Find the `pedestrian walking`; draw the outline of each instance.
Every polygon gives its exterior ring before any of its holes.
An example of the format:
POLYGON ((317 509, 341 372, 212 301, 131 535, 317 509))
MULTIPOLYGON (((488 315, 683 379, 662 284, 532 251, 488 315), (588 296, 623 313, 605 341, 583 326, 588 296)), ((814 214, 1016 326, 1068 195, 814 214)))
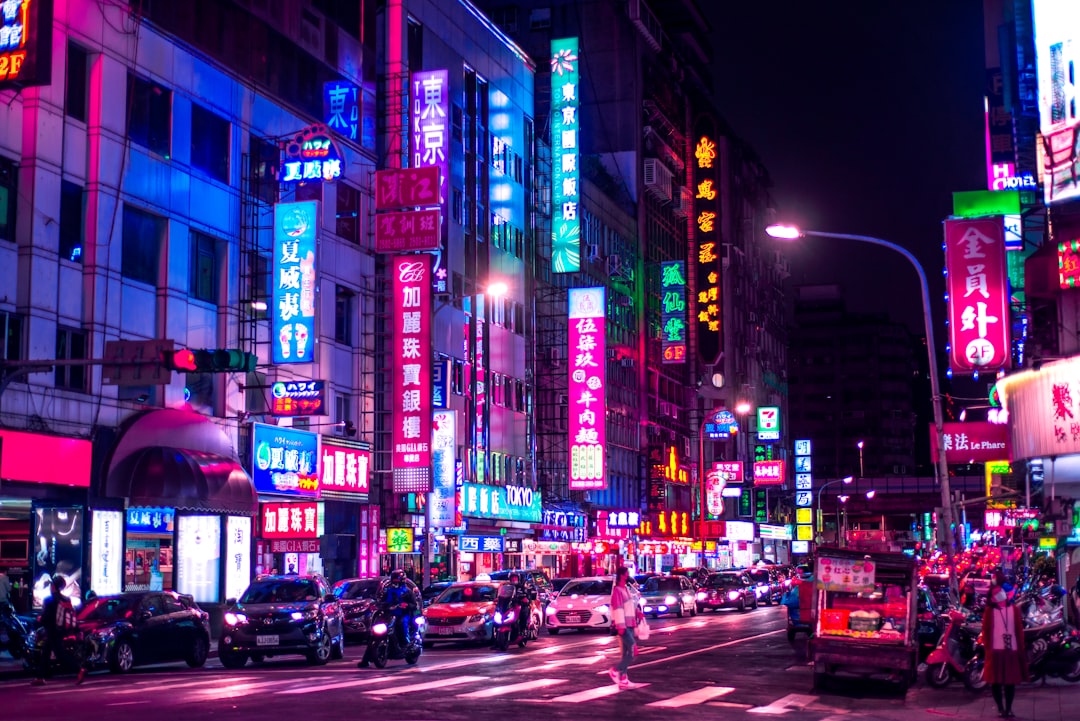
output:
MULTIPOLYGON (((59 661, 64 661, 64 638, 66 634, 77 629, 76 615, 70 599, 63 594, 66 584, 62 575, 55 575, 50 582, 51 588, 50 596, 45 599, 42 609, 41 622, 46 634, 44 647, 39 656, 35 676, 30 685, 39 686, 44 684, 44 677, 49 668, 53 655, 59 661)), ((81 674, 77 683, 81 683, 86 674, 81 674)))
POLYGON ((982 629, 986 647, 984 678, 991 686, 992 693, 1001 717, 1010 718, 1014 716, 1012 709, 1016 685, 1029 680, 1029 675, 1023 631, 1023 621, 1019 608, 1014 603, 1015 589, 1005 581, 1004 574, 1000 571, 995 573, 993 586, 989 589, 987 606, 984 612, 982 629))
POLYGON ((636 626, 643 617, 628 585, 629 569, 621 565, 616 571, 615 579, 610 604, 613 620, 620 643, 620 656, 617 664, 609 669, 609 677, 622 688, 628 688, 631 684, 628 675, 628 669, 635 655, 636 649, 636 626))

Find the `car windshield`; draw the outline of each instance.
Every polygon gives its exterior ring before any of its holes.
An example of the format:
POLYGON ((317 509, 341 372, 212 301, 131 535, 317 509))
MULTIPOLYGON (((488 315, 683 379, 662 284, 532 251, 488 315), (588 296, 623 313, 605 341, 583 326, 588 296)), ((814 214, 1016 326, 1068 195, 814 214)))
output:
POLYGON ((426 599, 435 598, 449 587, 450 584, 446 583, 441 583, 437 584, 433 584, 429 586, 422 591, 422 596, 426 599))
POLYGON ((740 577, 732 574, 718 574, 711 576, 708 580, 707 585, 712 588, 717 588, 735 586, 740 586, 742 585, 740 577))
POLYGON ((764 570, 760 570, 758 571, 753 571, 749 572, 750 577, 757 583, 763 583, 767 584, 771 582, 771 578, 769 572, 764 570))
POLYGON ((682 590, 682 585, 679 579, 673 578, 658 578, 654 577, 647 580, 642 588, 642 593, 665 593, 678 592, 682 590))
POLYGON ((314 601, 319 599, 318 590, 314 581, 299 579, 273 579, 269 580, 256 581, 251 584, 240 599, 241 603, 255 604, 266 603, 291 603, 307 601, 314 601))
POLYGON ((608 580, 583 580, 569 583, 564 587, 560 595, 562 596, 585 595, 610 595, 612 592, 612 581, 608 580))
POLYGON ((446 589, 433 603, 437 604, 493 602, 495 598, 497 587, 493 585, 467 585, 463 586, 452 586, 446 589))
POLYGON ((131 618, 140 600, 139 596, 119 596, 117 597, 100 597, 86 604, 81 610, 78 616, 80 621, 101 621, 110 623, 131 618))
POLYGON ((338 598, 343 600, 366 599, 375 599, 379 588, 379 579, 365 579, 355 581, 341 582, 335 585, 333 592, 338 598))

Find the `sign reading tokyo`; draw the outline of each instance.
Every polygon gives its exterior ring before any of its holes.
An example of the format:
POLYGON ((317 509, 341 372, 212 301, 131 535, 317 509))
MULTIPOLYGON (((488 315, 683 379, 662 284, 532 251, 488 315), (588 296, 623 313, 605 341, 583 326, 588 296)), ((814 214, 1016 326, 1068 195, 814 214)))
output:
POLYGON ((392 447, 393 487, 395 493, 428 493, 431 489, 431 449, 432 427, 431 384, 432 343, 431 331, 432 291, 430 276, 432 257, 426 254, 407 256, 394 256, 391 265, 393 291, 393 329, 394 357, 392 403, 393 412, 392 447))
POLYGON ((252 478, 255 489, 260 493, 287 495, 314 498, 318 496, 319 488, 318 459, 319 435, 314 433, 283 427, 254 423, 252 427, 253 437, 252 444, 254 457, 252 478))
POLYGON ((579 179, 579 66, 578 37, 551 40, 551 96, 552 194, 552 270, 557 273, 577 272, 581 269, 580 248, 581 237, 579 179))
POLYGON ((322 472, 320 479, 320 489, 322 493, 335 492, 343 494, 368 494, 370 487, 369 475, 370 451, 356 443, 327 437, 322 440, 321 449, 322 472))
POLYGON ((661 325, 662 363, 682 363, 686 361, 687 341, 686 302, 686 291, 687 283, 685 261, 670 261, 661 263, 661 325))
POLYGON ((571 490, 603 489, 607 487, 605 456, 606 435, 605 430, 606 343, 605 328, 605 288, 569 288, 569 353, 568 357, 569 377, 569 486, 571 490))
POLYGON ((53 17, 53 0, 3 0, 0 4, 0 89, 46 85, 51 83, 51 69, 53 17))
POLYGON ((446 69, 413 72, 411 77, 412 87, 412 148, 412 168, 437 167, 438 196, 435 202, 442 207, 446 200, 445 185, 449 176, 449 106, 450 102, 449 73, 446 69))
POLYGON ((275 382, 271 387, 271 395, 272 399, 271 414, 277 417, 290 417, 320 415, 326 415, 326 406, 325 383, 322 379, 309 381, 295 381, 275 382))
POLYGON ((957 219, 945 221, 946 291, 948 296, 951 361, 954 368, 969 371, 1004 368, 1010 364, 1009 320, 1010 316, 1003 223, 999 216, 987 219, 957 219))
POLYGON ((318 539, 322 534, 324 526, 322 514, 322 504, 314 501, 309 503, 268 503, 262 505, 261 537, 266 540, 283 539, 318 539))
POLYGON ((314 361, 316 297, 316 242, 318 226, 318 201, 303 201, 290 203, 276 203, 274 209, 274 252, 272 276, 273 294, 272 360, 274 364, 309 363, 314 361))
POLYGON ((541 493, 527 487, 509 486, 490 486, 481 484, 465 483, 462 488, 462 515, 477 518, 496 519, 538 523, 542 521, 542 508, 541 493))
POLYGON ((331 137, 327 125, 317 124, 305 128, 283 144, 284 154, 278 179, 283 184, 330 181, 343 177, 344 171, 343 156, 331 137))

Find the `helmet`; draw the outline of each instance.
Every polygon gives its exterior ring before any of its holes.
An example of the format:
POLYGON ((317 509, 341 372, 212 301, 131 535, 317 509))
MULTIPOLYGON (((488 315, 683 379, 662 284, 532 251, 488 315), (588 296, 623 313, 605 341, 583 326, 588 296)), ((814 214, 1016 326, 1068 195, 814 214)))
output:
POLYGON ((509 582, 513 583, 515 585, 520 585, 521 581, 520 575, 517 572, 509 574, 508 578, 509 582))
POLYGON ((405 580, 405 572, 401 569, 396 569, 391 572, 389 579, 391 584, 402 584, 405 580))

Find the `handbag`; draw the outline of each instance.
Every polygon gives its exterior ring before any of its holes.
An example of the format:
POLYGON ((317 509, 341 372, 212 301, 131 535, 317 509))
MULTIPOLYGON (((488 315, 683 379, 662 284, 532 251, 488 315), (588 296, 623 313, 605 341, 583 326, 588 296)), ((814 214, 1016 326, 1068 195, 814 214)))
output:
POLYGON ((635 640, 647 640, 649 637, 650 629, 646 619, 642 617, 639 619, 634 631, 635 640))

